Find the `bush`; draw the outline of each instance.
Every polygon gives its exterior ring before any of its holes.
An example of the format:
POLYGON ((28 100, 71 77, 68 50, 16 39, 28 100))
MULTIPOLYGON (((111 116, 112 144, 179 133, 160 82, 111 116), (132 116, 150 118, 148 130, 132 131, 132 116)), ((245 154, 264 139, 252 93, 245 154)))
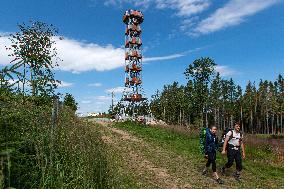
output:
POLYGON ((14 97, 1 103, 0 120, 0 151, 7 156, 0 161, 6 161, 7 165, 5 169, 0 169, 0 186, 20 188, 110 188, 110 174, 107 166, 105 149, 99 133, 94 126, 82 121, 75 117, 74 112, 66 107, 60 109, 58 118, 55 125, 52 125, 51 116, 52 108, 48 100, 40 106, 38 104, 28 100, 23 105, 20 98, 14 97), (1 174, 4 174, 4 179, 1 178, 1 174))

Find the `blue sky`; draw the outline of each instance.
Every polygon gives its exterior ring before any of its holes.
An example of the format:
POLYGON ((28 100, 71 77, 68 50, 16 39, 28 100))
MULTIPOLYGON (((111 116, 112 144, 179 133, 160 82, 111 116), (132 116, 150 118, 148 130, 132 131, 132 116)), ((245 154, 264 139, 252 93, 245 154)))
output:
POLYGON ((218 65, 217 69, 226 78, 232 77, 237 83, 244 87, 249 80, 258 82, 260 78, 274 80, 278 74, 283 74, 284 68, 284 4, 282 0, 147 0, 138 1, 134 0, 47 0, 1 0, 0 6, 0 67, 9 64, 10 59, 3 47, 9 43, 5 34, 17 31, 17 23, 28 22, 29 20, 40 21, 55 25, 59 30, 59 35, 65 39, 57 42, 58 54, 63 60, 56 72, 56 77, 64 82, 58 91, 72 93, 78 102, 80 107, 79 112, 85 113, 89 112, 106 111, 110 105, 111 99, 110 91, 114 91, 118 100, 121 96, 121 89, 124 79, 124 51, 123 47, 125 26, 122 21, 123 12, 130 8, 142 10, 145 19, 142 25, 143 33, 142 33, 144 61, 143 70, 143 87, 148 98, 158 89, 162 89, 163 85, 177 81, 183 84, 187 83, 183 74, 186 67, 197 58, 208 56, 214 59, 218 65))

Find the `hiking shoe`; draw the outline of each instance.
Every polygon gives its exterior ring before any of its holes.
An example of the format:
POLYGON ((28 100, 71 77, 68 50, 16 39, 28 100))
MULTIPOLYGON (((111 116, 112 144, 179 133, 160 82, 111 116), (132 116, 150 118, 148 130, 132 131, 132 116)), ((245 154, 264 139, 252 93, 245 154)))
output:
POLYGON ((222 167, 220 172, 221 172, 222 175, 225 175, 225 167, 222 167))
POLYGON ((236 173, 233 174, 235 175, 233 175, 236 180, 239 181, 240 181, 241 177, 240 179, 240 174, 236 173))
POLYGON ((202 175, 206 175, 207 174, 207 170, 203 170, 202 173, 202 175))
POLYGON ((222 181, 219 177, 216 181, 219 183, 217 184, 224 184, 223 179, 222 181))

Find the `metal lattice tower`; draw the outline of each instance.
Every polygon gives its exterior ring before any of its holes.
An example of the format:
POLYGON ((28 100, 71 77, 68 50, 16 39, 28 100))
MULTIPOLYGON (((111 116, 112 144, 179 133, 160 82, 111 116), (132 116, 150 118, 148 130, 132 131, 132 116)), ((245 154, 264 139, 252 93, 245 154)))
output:
POLYGON ((125 36, 125 85, 126 89, 124 93, 124 100, 133 103, 138 103, 146 99, 142 97, 142 59, 141 45, 142 47, 142 41, 140 36, 142 31, 140 25, 144 20, 142 12, 137 10, 127 10, 123 17, 123 21, 126 25, 125 36))

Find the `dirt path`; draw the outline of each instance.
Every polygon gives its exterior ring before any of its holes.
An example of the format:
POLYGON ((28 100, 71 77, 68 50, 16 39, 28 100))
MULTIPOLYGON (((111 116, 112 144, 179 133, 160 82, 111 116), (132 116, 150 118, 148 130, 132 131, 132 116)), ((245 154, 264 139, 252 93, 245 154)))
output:
POLYGON ((139 138, 125 131, 112 127, 108 124, 103 124, 102 131, 103 136, 102 138, 105 143, 112 147, 115 151, 121 155, 124 166, 124 170, 129 170, 139 177, 139 181, 138 185, 142 188, 154 188, 173 189, 180 188, 184 189, 191 188, 204 188, 209 186, 211 188, 233 188, 224 186, 220 187, 214 180, 209 177, 208 178, 202 177, 198 169, 196 169, 189 159, 180 156, 170 151, 164 149, 158 146, 145 141, 141 138, 139 138))
MULTIPOLYGON (((123 146, 120 144, 125 142, 129 143, 146 146, 143 140, 136 137, 124 131, 114 128, 108 126, 104 132, 106 134, 102 138, 104 142, 111 145, 121 152, 125 161, 126 165, 129 169, 134 170, 138 175, 145 176, 150 184, 160 188, 169 188, 174 189, 178 188, 178 184, 174 178, 169 174, 167 169, 156 166, 154 163, 146 159, 143 154, 136 150, 128 146, 123 146)), ((182 187, 185 188, 187 187, 182 187)))

